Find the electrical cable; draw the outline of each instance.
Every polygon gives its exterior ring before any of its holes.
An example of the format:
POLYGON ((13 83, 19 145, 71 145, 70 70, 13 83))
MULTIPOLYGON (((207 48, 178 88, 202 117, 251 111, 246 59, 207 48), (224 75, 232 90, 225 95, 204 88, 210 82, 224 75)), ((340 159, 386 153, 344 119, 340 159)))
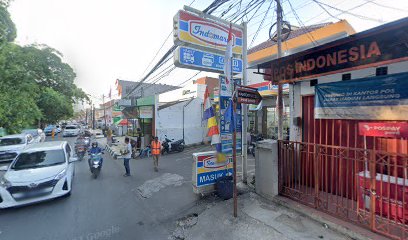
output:
POLYGON ((252 39, 251 43, 250 43, 249 47, 250 49, 252 45, 257 37, 264 22, 272 6, 272 5, 274 2, 275 1, 271 0, 271 2, 261 22, 261 23, 258 28, 253 38, 252 39))
MULTIPOLYGON (((323 5, 340 12, 343 14, 347 14, 358 18, 364 20, 374 21, 380 23, 384 23, 384 21, 379 19, 376 19, 365 16, 358 14, 357 14, 347 11, 334 7, 328 4, 326 4, 316 0, 312 0, 315 2, 319 4, 319 6, 323 5)), ((329 15, 339 20, 341 20, 340 19, 336 17, 331 14, 324 8, 323 8, 329 15)))
POLYGON ((314 37, 313 36, 310 32, 309 30, 301 20, 297 13, 294 9, 290 1, 291 0, 288 0, 288 2, 293 13, 298 22, 301 26, 306 32, 306 34, 308 37, 312 42, 314 46, 317 46, 318 44, 314 37))
POLYGON ((317 4, 318 4, 320 8, 321 8, 329 15, 333 18, 337 19, 338 20, 342 20, 333 15, 319 2, 315 0, 312 0, 317 4))
POLYGON ((393 10, 405 12, 408 12, 408 10, 399 8, 397 8, 385 5, 378 3, 373 0, 363 0, 373 4, 381 7, 386 8, 393 10))

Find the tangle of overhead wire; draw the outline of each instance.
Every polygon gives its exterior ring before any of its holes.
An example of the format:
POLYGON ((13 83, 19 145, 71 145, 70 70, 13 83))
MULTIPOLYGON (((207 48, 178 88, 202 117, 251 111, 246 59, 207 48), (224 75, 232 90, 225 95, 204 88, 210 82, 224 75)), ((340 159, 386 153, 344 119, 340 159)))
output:
POLYGON ((319 45, 318 44, 314 37, 313 36, 310 32, 309 30, 301 20, 297 13, 294 9, 290 1, 291 0, 288 0, 288 2, 293 13, 299 24, 306 31, 306 34, 313 44, 315 46, 319 45))
POLYGON ((271 0, 271 2, 261 22, 261 23, 258 28, 253 38, 252 39, 250 44, 249 47, 250 49, 252 46, 252 45, 257 37, 259 33, 260 29, 261 29, 264 22, 272 6, 272 5, 274 2, 275 1, 271 0))

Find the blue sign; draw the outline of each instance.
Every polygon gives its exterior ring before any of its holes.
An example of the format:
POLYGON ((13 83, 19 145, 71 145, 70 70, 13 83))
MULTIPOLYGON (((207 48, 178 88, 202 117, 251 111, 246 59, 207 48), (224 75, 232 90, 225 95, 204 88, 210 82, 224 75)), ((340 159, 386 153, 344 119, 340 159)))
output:
MULTIPOLYGON (((220 109, 220 128, 221 148, 223 153, 228 154, 232 154, 233 138, 233 134, 229 130, 229 122, 225 118, 225 112, 231 99, 232 91, 228 89, 232 88, 232 81, 231 86, 227 86, 224 76, 219 76, 220 84, 220 95, 219 99, 220 109), (221 89, 226 89, 225 92, 221 89)), ((241 154, 242 144, 242 121, 241 108, 241 104, 237 104, 236 109, 236 144, 237 154, 241 154)), ((241 84, 241 79, 234 79, 235 84, 241 84)))
MULTIPOLYGON (((224 56, 222 55, 216 54, 195 49, 186 47, 178 47, 175 54, 175 66, 180 67, 208 71, 213 72, 222 73, 224 68, 224 56)), ((234 73, 242 73, 243 63, 241 59, 233 58, 233 64, 232 69, 234 73)))
POLYGON ((350 119, 373 120, 408 120, 408 73, 396 74, 372 77, 368 78, 321 84, 316 85, 315 89, 316 93, 315 102, 315 119, 350 119))

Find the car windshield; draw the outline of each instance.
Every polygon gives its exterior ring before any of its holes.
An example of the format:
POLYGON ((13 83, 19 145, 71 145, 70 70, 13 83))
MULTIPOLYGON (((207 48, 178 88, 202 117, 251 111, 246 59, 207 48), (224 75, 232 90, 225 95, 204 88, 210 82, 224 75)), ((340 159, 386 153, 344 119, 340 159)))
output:
POLYGON ((29 152, 21 153, 17 158, 13 164, 11 168, 17 170, 21 170, 25 169, 45 167, 55 165, 61 164, 65 162, 65 158, 63 150, 51 150, 47 151, 43 151, 29 152))
POLYGON ((22 133, 30 134, 34 137, 36 137, 38 134, 38 130, 36 129, 26 129, 28 130, 23 130, 22 133))
POLYGON ((23 138, 19 138, 15 137, 17 138, 1 138, 0 141, 0 146, 5 146, 21 144, 25 143, 24 139, 23 138))
POLYGON ((74 126, 68 126, 64 129, 78 129, 74 126))

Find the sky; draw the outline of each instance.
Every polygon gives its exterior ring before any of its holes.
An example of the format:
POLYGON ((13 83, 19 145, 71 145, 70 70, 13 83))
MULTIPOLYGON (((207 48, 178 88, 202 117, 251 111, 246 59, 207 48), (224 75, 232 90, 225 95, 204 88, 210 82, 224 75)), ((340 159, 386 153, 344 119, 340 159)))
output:
MULTIPOLYGON (((110 87, 114 93, 115 79, 138 81, 144 76, 145 70, 154 57, 173 28, 173 17, 182 6, 192 4, 193 7, 203 11, 213 0, 150 0, 146 1, 136 0, 14 0, 9 9, 12 18, 17 28, 17 44, 24 45, 36 43, 41 44, 46 44, 60 51, 64 56, 63 60, 71 65, 77 74, 75 83, 87 93, 91 95, 94 102, 101 102, 102 94, 108 95, 110 87)), ((317 0, 332 7, 322 5, 332 16, 328 15, 322 7, 312 0, 282 0, 284 19, 296 26, 300 25, 290 7, 289 2, 304 25, 326 22, 338 22, 333 16, 339 19, 346 19, 358 32, 392 21, 408 16, 408 0, 317 0), (335 8, 342 10, 348 10, 359 17, 343 13, 335 8)), ((248 24, 248 45, 253 42, 252 46, 267 40, 269 28, 276 19, 272 10, 276 5, 272 4, 271 10, 267 11, 271 0, 266 0, 255 14, 255 9, 244 21, 250 20, 248 24), (268 13, 256 39, 252 41, 266 13, 268 13)), ((176 69, 157 83, 178 85, 193 76, 198 71, 182 69, 176 69)), ((154 64, 173 44, 173 40, 171 35, 155 59, 154 64)), ((202 72, 193 79, 203 76, 216 76, 215 74, 202 72)), ((213 15, 220 15, 223 9, 228 8, 227 4, 221 7, 213 15)), ((241 6, 245 6, 251 0, 243 0, 241 6)), ((238 0, 231 0, 232 4, 238 0)))

